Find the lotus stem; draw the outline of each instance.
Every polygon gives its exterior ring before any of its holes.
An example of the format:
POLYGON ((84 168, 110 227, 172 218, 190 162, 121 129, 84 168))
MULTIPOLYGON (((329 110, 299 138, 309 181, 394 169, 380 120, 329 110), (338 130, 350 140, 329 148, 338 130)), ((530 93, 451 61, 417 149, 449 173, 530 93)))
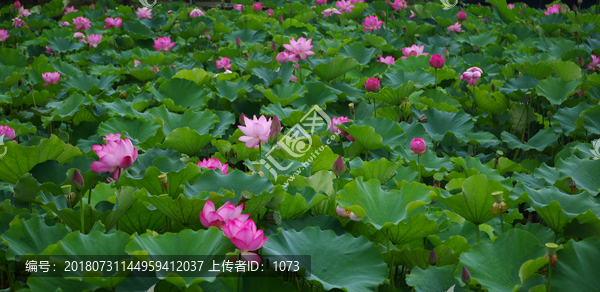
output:
POLYGON ((478 223, 476 226, 477 239, 477 243, 480 243, 480 231, 478 223))
POLYGON ((505 232, 504 227, 503 212, 501 209, 500 213, 501 229, 502 233, 504 234, 505 232))
POLYGON ((85 203, 82 195, 80 202, 81 221, 81 228, 80 232, 83 234, 85 234, 84 232, 84 228, 85 224, 84 223, 85 219, 84 214, 84 205, 85 203))
POLYGON ((550 292, 551 290, 551 277, 552 265, 552 261, 551 259, 548 267, 548 279, 547 288, 547 292, 550 292))
POLYGON ((435 71, 434 77, 435 75, 435 86, 436 90, 438 88, 437 81, 437 73, 438 69, 436 67, 435 69, 434 73, 435 71))
POLYGON ((417 158, 417 162, 418 174, 418 182, 421 183, 421 178, 420 163, 420 153, 417 158))
POLYGON ((386 237, 387 241, 386 243, 387 247, 387 251, 389 254, 390 258, 389 267, 390 285, 392 288, 391 292, 395 290, 393 271, 393 256, 390 250, 389 228, 386 232, 386 237))

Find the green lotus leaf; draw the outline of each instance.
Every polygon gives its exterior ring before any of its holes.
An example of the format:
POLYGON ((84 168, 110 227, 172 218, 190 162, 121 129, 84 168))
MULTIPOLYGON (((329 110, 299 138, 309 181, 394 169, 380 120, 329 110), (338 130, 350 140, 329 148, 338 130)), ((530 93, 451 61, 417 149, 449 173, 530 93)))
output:
POLYGON ((292 230, 281 230, 275 235, 270 236, 262 249, 263 255, 310 255, 310 263, 300 261, 300 267, 310 266, 311 275, 305 278, 310 282, 322 285, 327 291, 336 288, 343 289, 348 292, 371 291, 384 282, 387 276, 386 264, 381 257, 380 253, 376 246, 363 237, 356 238, 348 233, 338 237, 332 230, 321 231, 318 227, 307 227, 299 232, 292 230), (364 272, 357 274, 351 271, 358 265, 364 268, 364 272))
POLYGON ((65 53, 65 52, 76 51, 84 47, 84 44, 79 42, 76 43, 69 39, 62 37, 53 37, 48 40, 48 46, 50 46, 54 52, 65 53))
POLYGON ((49 102, 46 106, 54 109, 51 114, 51 117, 42 117, 44 127, 47 127, 50 122, 55 121, 70 121, 79 109, 84 106, 89 105, 93 102, 92 97, 88 95, 82 95, 76 92, 64 100, 55 102, 49 102))
POLYGON ((136 118, 132 119, 120 117, 113 117, 100 124, 98 128, 98 134, 104 136, 111 133, 125 135, 130 138, 133 144, 136 145, 142 144, 155 135, 160 128, 160 124, 153 120, 142 118, 136 118))
POLYGON ((140 22, 138 21, 124 21, 123 24, 123 29, 131 33, 131 36, 133 40, 142 40, 150 38, 152 34, 152 31, 146 26, 140 22))
POLYGON ((417 88, 421 88, 425 86, 435 84, 435 77, 433 73, 426 73, 423 69, 419 69, 412 73, 408 73, 403 71, 391 72, 384 74, 384 77, 382 81, 382 85, 388 87, 397 88, 411 81, 414 83, 417 88))
POLYGON ((209 132, 219 120, 216 115, 209 111, 203 111, 199 112, 189 109, 182 114, 170 113, 164 105, 163 106, 154 108, 149 111, 153 118, 160 119, 163 127, 163 131, 165 135, 168 135, 176 129, 181 128, 188 127, 202 134, 205 134, 209 132))
MULTIPOLYGON (((32 291, 53 291, 76 292, 81 291, 98 289, 99 287, 88 283, 79 281, 74 279, 73 280, 62 277, 48 277, 46 272, 40 271, 39 272, 35 272, 27 279, 27 284, 32 291), (53 288, 56 290, 47 290, 53 288)), ((60 15, 63 10, 61 9, 58 15, 60 15)))
POLYGON ((476 88, 474 89, 475 103, 477 108, 485 110, 497 115, 501 115, 509 106, 509 99, 505 95, 500 92, 494 92, 491 94, 487 91, 476 88))
POLYGON ((456 265, 449 265, 447 266, 433 266, 426 269, 422 269, 418 266, 412 269, 410 274, 406 278, 406 283, 410 286, 415 288, 417 292, 440 291, 466 291, 466 288, 460 286, 461 282, 454 278, 454 272, 456 269, 456 265))
POLYGON ((152 166, 148 167, 143 175, 133 176, 128 173, 126 175, 122 180, 120 178, 118 185, 129 185, 146 189, 152 195, 161 195, 166 193, 172 198, 176 198, 179 193, 181 193, 180 186, 186 182, 195 181, 200 176, 201 172, 200 168, 193 164, 188 164, 186 167, 180 170, 173 170, 168 172, 167 175, 168 183, 167 190, 163 192, 158 176, 164 173, 156 167, 152 166))
POLYGON ((549 146, 555 146, 559 137, 553 130, 552 128, 547 128, 544 130, 542 130, 535 134, 527 143, 523 143, 515 136, 505 131, 501 135, 502 141, 507 143, 510 149, 521 149, 527 151, 534 149, 541 152, 549 146))
POLYGON ((581 79, 581 68, 576 64, 572 62, 568 61, 565 62, 558 59, 553 65, 554 70, 557 76, 561 79, 568 82, 571 81, 581 79))
POLYGON ((252 87, 243 80, 241 79, 237 82, 232 82, 224 80, 218 81, 216 85, 217 91, 219 96, 224 97, 230 101, 234 101, 240 96, 242 96, 250 91, 252 91, 252 87))
POLYGON ((556 252, 559 259, 555 268, 552 268, 552 276, 551 289, 559 291, 575 286, 584 290, 593 289, 599 285, 598 279, 591 275, 599 273, 598 268, 593 259, 597 258, 599 254, 597 247, 600 242, 600 238, 595 237, 585 239, 579 242, 571 240, 562 246, 564 247, 556 252), (580 280, 585 279, 585 281, 580 280))
POLYGON ((20 219, 12 223, 10 229, 2 234, 3 243, 8 243, 8 250, 6 254, 7 260, 15 260, 15 255, 37 255, 41 253, 49 246, 58 242, 64 238, 69 232, 65 226, 61 224, 57 224, 53 226, 48 226, 41 217, 33 217, 29 219, 20 219))
POLYGON ((362 44, 358 43, 354 43, 354 44, 343 46, 339 51, 340 54, 346 57, 352 58, 358 62, 360 66, 364 66, 368 64, 373 56, 375 52, 376 48, 365 48, 362 44))
POLYGON ((152 80, 155 78, 156 74, 154 73, 152 68, 143 66, 145 67, 135 68, 131 69, 128 74, 141 81, 142 82, 147 82, 152 80))
POLYGON ((170 111, 182 112, 186 109, 191 108, 195 110, 201 110, 206 106, 207 100, 207 91, 204 90, 193 81, 179 78, 172 78, 160 85, 159 90, 157 90, 153 87, 151 87, 152 92, 155 96, 155 98, 165 104, 170 111))
MULTIPOLYGON (((200 212, 202 209, 208 198, 208 192, 205 192, 195 195, 203 198, 192 197, 188 198, 182 193, 178 195, 175 199, 165 195, 161 196, 151 196, 144 192, 140 192, 135 198, 143 202, 151 204, 162 213, 182 225, 184 229, 194 229, 196 230, 202 228, 199 217, 200 212)), ((169 231, 177 231, 171 229, 174 227, 169 227, 169 231)), ((219 197, 217 193, 212 193, 214 196, 219 197)))
POLYGON ((226 199, 237 204, 243 190, 246 189, 250 190, 254 194, 261 194, 265 189, 269 192, 273 191, 273 185, 267 177, 262 177, 258 174, 249 175, 239 170, 230 170, 228 175, 223 175, 217 171, 205 171, 193 185, 185 184, 186 194, 196 195, 201 191, 218 192, 222 189, 228 190, 235 194, 235 198, 226 199), (191 191, 188 193, 188 188, 191 191))
POLYGON ((466 114, 463 110, 456 113, 439 111, 436 109, 430 109, 422 112, 414 111, 417 116, 424 114, 429 118, 427 123, 422 124, 426 131, 431 137, 433 141, 442 141, 445 135, 448 133, 454 134, 457 138, 462 139, 471 131, 474 125, 470 115, 466 114))
POLYGON ((481 47, 486 47, 488 44, 496 42, 497 36, 490 33, 481 33, 483 34, 476 35, 462 34, 458 37, 456 39, 457 41, 469 43, 471 45, 478 45, 481 47))
POLYGON ((414 72, 420 69, 426 69, 430 68, 429 62, 430 56, 420 55, 422 56, 416 56, 404 59, 406 60, 398 58, 394 64, 390 66, 390 70, 399 71, 410 72, 408 73, 414 72))
POLYGON ((399 166, 398 163, 391 162, 384 158, 381 158, 380 160, 373 162, 369 161, 365 161, 360 168, 353 168, 351 171, 352 178, 361 177, 366 181, 373 179, 377 179, 383 184, 391 179, 399 166))
POLYGON ((107 111, 111 116, 117 116, 124 117, 129 119, 138 118, 147 118, 149 117, 148 113, 143 113, 138 110, 140 108, 134 100, 129 102, 122 99, 118 99, 111 103, 100 101, 99 102, 107 111))
POLYGON ((580 83, 580 80, 565 81, 560 78, 556 78, 550 77, 544 80, 543 80, 537 85, 536 90, 540 96, 545 96, 549 100, 552 105, 560 104, 566 100, 571 93, 573 93, 580 83))
MULTIPOLYGON (((557 121, 558 122, 564 134, 568 135, 572 132, 578 130, 582 130, 578 126, 578 120, 581 116, 581 113, 591 108, 592 105, 585 103, 578 103, 575 107, 571 108, 566 107, 564 108, 560 108, 556 114, 552 118, 553 123, 555 126, 557 121)), ((583 121, 581 123, 583 126, 583 121)))
MULTIPOLYGON (((55 196, 51 194, 41 192, 36 199, 36 203, 42 206, 43 209, 51 211, 58 215, 62 222, 64 223, 73 230, 81 230, 82 225, 81 222, 81 208, 76 207, 73 209, 69 208, 66 199, 64 195, 55 196)), ((111 214, 112 210, 102 212, 97 210, 96 208, 90 205, 86 204, 83 211, 84 213, 84 233, 88 233, 96 227, 98 222, 105 222, 106 218, 111 214)))
POLYGON ((511 129, 513 133, 523 133, 527 124, 537 120, 536 115, 534 109, 523 104, 513 104, 509 112, 511 119, 512 128, 511 129))
POLYGON ((265 89, 258 88, 258 90, 262 92, 267 99, 273 103, 281 103, 282 106, 286 106, 295 100, 304 96, 305 94, 304 92, 305 88, 301 83, 295 82, 296 83, 279 84, 274 86, 273 88, 265 89))
POLYGON ((597 105, 583 112, 582 113, 583 119, 579 119, 577 121, 577 128, 583 128, 591 133, 600 134, 600 123, 598 118, 600 117, 600 106, 597 105), (581 124, 579 122, 582 120, 581 124))
POLYGON ((285 62, 279 69, 278 73, 271 69, 262 67, 260 65, 252 69, 252 73, 264 81, 264 85, 268 86, 272 86, 275 84, 288 84, 293 73, 293 64, 290 62, 285 62))
POLYGON ((387 43, 384 38, 381 37, 373 34, 365 34, 364 37, 365 40, 372 46, 380 49, 387 44, 387 43))
POLYGON ((161 231, 166 225, 164 214, 154 207, 146 207, 140 200, 136 200, 133 204, 119 219, 118 226, 119 224, 119 229, 130 234, 136 233, 143 234, 146 230, 161 231))
POLYGON ((330 90, 324 83, 316 81, 318 82, 305 82, 304 84, 307 89, 306 95, 305 93, 304 96, 293 101, 289 104, 296 108, 300 108, 306 105, 317 105, 324 108, 326 104, 337 101, 337 97, 332 90, 330 90))
POLYGON ((404 84, 398 88, 394 89, 387 87, 382 88, 379 92, 375 94, 369 95, 376 99, 389 104, 397 106, 408 100, 409 96, 415 91, 415 86, 412 81, 408 81, 408 83, 404 84))
POLYGON ((235 31, 229 34, 225 35, 224 39, 232 43, 236 43, 236 38, 239 37, 243 42, 247 42, 252 44, 259 43, 257 44, 263 43, 267 34, 263 29, 256 30, 245 29, 241 30, 235 31))
POLYGON ((327 82, 330 82, 345 74, 359 65, 358 61, 352 58, 348 58, 341 55, 337 55, 337 56, 326 63, 322 63, 317 65, 312 69, 313 73, 319 77, 327 82))
POLYGON ((201 151, 208 145, 209 145, 214 138, 212 134, 209 133, 205 134, 200 134, 195 130, 191 129, 188 127, 184 127, 182 128, 178 128, 172 131, 166 138, 161 147, 165 149, 170 147, 179 152, 184 153, 190 156, 194 156, 201 151))
POLYGON ((500 89, 501 93, 508 94, 518 91, 524 93, 531 89, 535 88, 540 82, 540 80, 532 77, 527 74, 522 74, 522 76, 520 77, 507 79, 503 86, 500 89))

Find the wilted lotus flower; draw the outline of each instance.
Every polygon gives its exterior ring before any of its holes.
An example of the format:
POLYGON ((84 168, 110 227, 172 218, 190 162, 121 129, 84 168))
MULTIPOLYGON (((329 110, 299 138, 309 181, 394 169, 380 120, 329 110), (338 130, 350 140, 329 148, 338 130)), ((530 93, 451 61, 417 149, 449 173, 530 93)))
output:
POLYGON ((512 10, 513 8, 514 10, 515 5, 513 4, 508 4, 508 8, 512 10))
POLYGON ((66 27, 66 26, 70 26, 70 23, 66 21, 62 21, 61 24, 61 26, 66 27))
MULTIPOLYGON (((15 138, 16 134, 14 129, 7 125, 0 125, 0 136, 5 136, 6 138, 13 139, 15 138)), ((2 138, 0 138, 0 141, 2 141, 2 138)))
POLYGON ((267 17, 271 18, 272 17, 274 16, 274 12, 273 9, 270 8, 267 12, 267 17))
POLYGON ((7 40, 10 36, 7 31, 8 30, 0 29, 0 42, 3 42, 7 40))
POLYGON ((334 14, 338 15, 342 15, 342 14, 338 9, 334 8, 330 8, 326 9, 322 12, 323 16, 323 18, 330 17, 328 16, 333 16, 334 14))
POLYGON ((426 142, 421 138, 415 138, 411 141, 410 146, 410 147, 413 152, 412 154, 418 154, 419 156, 427 152, 426 146, 426 142))
POLYGON ((243 132, 245 136, 239 137, 239 141, 245 142, 247 148, 258 148, 260 143, 261 145, 268 142, 268 137, 271 129, 272 119, 267 120, 262 114, 258 120, 255 115, 252 120, 246 117, 244 119, 245 126, 237 126, 243 132))
POLYGON ((175 42, 171 42, 171 38, 169 37, 159 37, 158 39, 154 40, 154 47, 156 51, 162 51, 169 52, 170 49, 176 44, 175 42))
POLYGON ((235 4, 234 7, 235 10, 242 12, 245 8, 245 6, 240 4, 235 4))
POLYGON ((72 177, 72 183, 75 188, 77 191, 81 191, 83 189, 85 182, 84 184, 84 179, 82 175, 77 168, 75 170, 72 177))
POLYGON ((213 170, 218 169, 216 168, 220 169, 223 174, 224 175, 228 175, 228 163, 222 164, 218 159, 214 158, 209 158, 207 161, 206 158, 202 161, 199 161, 198 166, 198 167, 203 168, 207 168, 213 170))
POLYGON ((467 69, 467 71, 463 73, 459 79, 466 81, 467 81, 469 85, 474 86, 477 82, 481 75, 483 73, 481 69, 477 67, 474 67, 467 69))
POLYGON ((458 33, 459 32, 461 32, 461 24, 458 22, 455 23, 455 24, 448 27, 447 28, 448 31, 454 31, 458 33))
POLYGON ((382 24, 383 24, 383 21, 379 21, 377 16, 368 16, 362 24, 365 28, 364 31, 371 31, 378 30, 380 29, 382 24))
POLYGON ((420 46, 418 46, 415 44, 414 44, 410 47, 406 47, 402 49, 402 53, 405 55, 401 57, 405 61, 407 57, 412 56, 419 56, 423 55, 427 56, 429 54, 427 53, 423 53, 424 47, 424 45, 420 46))
POLYGON ((333 165, 333 170, 334 174, 338 177, 342 175, 340 174, 343 174, 345 170, 345 165, 342 156, 338 156, 338 157, 336 160, 333 165))
POLYGON ((72 7, 65 7, 65 12, 62 14, 65 15, 71 12, 77 12, 78 10, 73 7, 75 6, 70 6, 72 7))
POLYGON ((142 7, 144 8, 138 8, 138 10, 136 13, 138 17, 138 19, 146 18, 147 19, 152 19, 152 9, 148 9, 147 7, 142 7))
POLYGON ((408 3, 404 0, 395 0, 394 3, 391 4, 391 6, 396 12, 400 10, 407 9, 408 7, 408 3))
POLYGON ((375 92, 379 91, 380 87, 380 82, 378 78, 369 78, 365 83, 365 89, 370 92, 375 92))
POLYGON ((306 40, 304 37, 300 37, 297 42, 293 37, 290 41, 290 44, 284 44, 283 46, 288 50, 302 59, 306 59, 308 56, 316 54, 312 51, 310 51, 313 47, 313 45, 311 45, 312 39, 310 39, 306 40))
POLYGON ((222 230, 226 222, 233 219, 237 219, 241 221, 245 221, 249 218, 249 214, 241 214, 243 210, 243 205, 236 206, 231 202, 227 202, 216 211, 215 210, 215 206, 212 201, 208 200, 205 204, 202 211, 200 213, 200 220, 203 226, 207 228, 213 226, 218 228, 222 230))
POLYGON ((98 44, 100 43, 102 39, 102 35, 96 34, 92 34, 87 37, 87 39, 88 45, 91 47, 97 48, 98 44))
POLYGON ((26 22, 18 17, 12 19, 13 23, 13 26, 16 28, 24 27, 26 24, 26 22))
POLYGON ((468 285, 471 279, 471 275, 470 273, 465 266, 463 266, 461 274, 461 279, 463 282, 464 283, 468 285))
POLYGON ((230 59, 226 57, 222 57, 221 59, 217 60, 216 61, 216 68, 219 69, 223 68, 227 70, 231 69, 230 59))
POLYGON ((429 260, 429 264, 433 266, 436 266, 438 259, 437 255, 436 255, 435 251, 432 250, 430 254, 429 260))
POLYGON ((350 0, 344 1, 346 0, 341 0, 336 2, 336 7, 338 7, 340 12, 345 12, 350 13, 352 12, 352 8, 356 8, 355 7, 350 0))
POLYGON ((384 63, 389 66, 393 65, 395 62, 395 58, 394 60, 393 56, 389 56, 385 57, 379 57, 381 58, 377 61, 383 63, 384 63))
POLYGON ((120 170, 131 166, 137 158, 138 154, 137 148, 134 148, 131 142, 127 137, 125 140, 120 139, 120 134, 112 134, 112 133, 102 139, 106 140, 106 145, 93 145, 92 148, 99 158, 99 161, 94 161, 91 166, 92 170, 99 173, 110 172, 115 180, 118 180, 120 170))
POLYGON ((84 31, 90 28, 91 28, 91 22, 89 19, 82 17, 78 17, 74 19, 73 20, 73 24, 75 24, 75 30, 84 30, 84 31))
POLYGON ((352 212, 346 209, 340 208, 338 205, 336 208, 336 212, 338 215, 339 216, 344 219, 350 219, 353 221, 361 221, 362 219, 361 217, 356 215, 352 212))
POLYGON ((228 220, 223 227, 223 234, 231 239, 233 244, 240 250, 243 259, 248 262, 255 262, 260 263, 260 256, 249 251, 259 250, 266 242, 267 238, 261 229, 257 230, 255 223, 252 219, 242 221, 236 218, 237 219, 228 220))
POLYGON ((254 11, 257 12, 262 10, 262 4, 257 2, 258 3, 253 3, 252 6, 254 11))
POLYGON ((199 9, 197 8, 193 10, 192 11, 189 16, 192 18, 194 18, 206 15, 199 9))
POLYGON ((58 84, 59 80, 60 80, 61 74, 58 72, 49 72, 47 73, 43 73, 42 76, 43 78, 46 83, 42 85, 45 86, 54 84, 58 84))
POLYGON ((457 20, 461 21, 465 21, 467 18, 467 16, 465 12, 461 11, 462 12, 458 12, 457 16, 457 20))

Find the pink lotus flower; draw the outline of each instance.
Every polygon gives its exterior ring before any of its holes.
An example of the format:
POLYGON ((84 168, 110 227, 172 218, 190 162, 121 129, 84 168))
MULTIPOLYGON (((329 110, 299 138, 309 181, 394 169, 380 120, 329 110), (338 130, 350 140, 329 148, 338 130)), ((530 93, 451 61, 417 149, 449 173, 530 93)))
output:
POLYGON ((547 7, 547 11, 544 11, 544 14, 547 15, 557 14, 561 12, 561 11, 564 12, 567 10, 559 4, 554 4, 554 5, 547 7))
POLYGON ((89 19, 82 17, 78 17, 74 19, 73 20, 73 24, 75 24, 75 30, 84 30, 84 31, 90 28, 91 28, 91 22, 89 19))
POLYGON ((98 48, 97 47, 99 43, 100 43, 102 39, 102 35, 96 34, 90 34, 87 38, 87 42, 90 47, 98 48))
POLYGON ((331 122, 330 127, 330 131, 335 134, 344 136, 351 141, 355 141, 355 139, 345 131, 334 125, 340 125, 347 122, 350 122, 349 118, 344 116, 339 116, 341 117, 334 117, 331 122))
POLYGON ((46 51, 44 52, 51 55, 54 54, 54 53, 51 48, 52 47, 46 46, 46 51))
POLYGON ((514 10, 515 5, 513 4, 508 4, 508 8, 512 10, 513 8, 514 10))
POLYGON ((367 16, 364 22, 362 22, 362 25, 365 26, 364 31, 369 31, 378 30, 380 29, 382 24, 383 24, 383 21, 379 21, 377 16, 367 16))
POLYGON ((24 27, 26 24, 26 22, 25 21, 21 19, 17 16, 17 17, 12 19, 13 23, 13 26, 16 28, 24 27))
POLYGON ((418 16, 414 13, 415 12, 411 10, 410 13, 411 11, 411 16, 410 14, 409 19, 413 19, 417 17, 418 16))
POLYGON ((228 175, 228 163, 222 164, 218 159, 214 158, 209 158, 207 161, 206 158, 198 163, 198 167, 203 168, 207 168, 213 170, 219 168, 224 175, 228 175))
POLYGON ((71 12, 77 12, 78 10, 74 8, 76 7, 73 6, 69 7, 65 7, 65 12, 62 14, 65 15, 71 12))
POLYGON ((252 120, 244 116, 244 122, 245 126, 238 126, 245 136, 239 137, 239 141, 245 142, 247 148, 258 148, 260 143, 261 145, 268 142, 268 138, 272 122, 272 119, 266 120, 265 116, 262 114, 258 120, 255 115, 252 120))
MULTIPOLYGON (((7 125, 2 126, 1 124, 0 127, 0 136, 5 136, 6 138, 13 139, 15 138, 16 134, 14 129, 7 125)), ((0 141, 2 141, 2 138, 0 138, 0 141)))
POLYGON ((380 87, 380 80, 377 78, 369 78, 365 83, 365 89, 370 92, 375 92, 379 91, 380 87))
POLYGON ((299 56, 302 59, 306 59, 308 56, 316 54, 312 51, 309 50, 312 49, 313 45, 311 45, 312 39, 307 40, 303 37, 302 37, 297 40, 296 42, 293 37, 290 41, 290 44, 284 44, 283 46, 288 50, 294 54, 299 56))
POLYGON ((407 9, 408 7, 408 3, 404 0, 395 0, 394 3, 391 4, 391 8, 392 7, 395 12, 396 10, 396 12, 400 10, 407 9))
POLYGON ((243 11, 245 8, 245 6, 240 4, 235 4, 234 7, 234 9, 238 11, 243 12, 243 11))
POLYGON ((142 64, 139 60, 134 60, 134 67, 136 67, 142 64))
POLYGON ((252 6, 254 11, 257 12, 262 10, 262 4, 260 3, 253 3, 252 6))
POLYGON ((267 16, 270 18, 272 18, 274 16, 274 12, 273 9, 269 9, 267 12, 267 16))
POLYGON ((350 0, 352 4, 353 3, 364 3, 364 0, 350 0))
POLYGON ((434 68, 438 69, 443 67, 445 62, 445 58, 441 55, 437 54, 433 54, 435 55, 432 55, 429 61, 430 66, 434 68))
POLYGON ((216 68, 219 69, 224 68, 227 70, 231 69, 230 59, 226 57, 222 57, 221 59, 217 60, 216 61, 216 68))
POLYGON ((356 8, 355 7, 350 0, 346 1, 345 0, 341 0, 336 2, 336 7, 338 7, 341 13, 342 12, 346 12, 350 13, 352 12, 352 8, 356 8))
POLYGON ((410 147, 413 152, 412 154, 418 154, 419 156, 427 152, 426 146, 426 142, 421 138, 415 138, 411 141, 410 146, 410 147))
POLYGON ((192 11, 189 16, 192 18, 194 18, 206 15, 199 9, 197 8, 193 10, 192 11))
POLYGON ((395 58, 394 60, 393 56, 389 56, 385 57, 379 57, 381 58, 377 61, 379 62, 387 64, 389 66, 393 65, 395 62, 395 58))
POLYGON ((584 67, 591 71, 598 69, 600 69, 598 66, 599 63, 600 65, 600 58, 592 54, 592 59, 593 59, 591 63, 588 64, 584 67))
POLYGON ((171 14, 173 11, 172 10, 168 10, 167 13, 167 14, 171 14))
POLYGON ((170 37, 159 37, 158 39, 154 40, 155 45, 154 43, 153 47, 154 47, 156 51, 162 51, 169 52, 169 50, 177 43, 171 41, 170 37))
POLYGON ((465 12, 463 11, 459 12, 458 12, 457 16, 457 20, 460 21, 465 21, 467 18, 467 16, 465 12))
POLYGON ((277 62, 281 64, 285 63, 286 62, 295 62, 299 61, 299 59, 296 54, 289 52, 280 52, 276 57, 277 62))
POLYGON ((0 29, 0 42, 3 42, 7 40, 10 36, 7 31, 8 30, 0 29))
POLYGON ((120 170, 131 166, 137 158, 138 154, 137 148, 134 148, 131 142, 127 137, 125 140, 120 139, 120 134, 110 134, 102 139, 106 141, 106 145, 92 145, 92 148, 99 158, 99 161, 94 161, 91 166, 92 170, 98 173, 108 172, 113 175, 114 180, 118 180, 120 170))
POLYGON ((146 18, 147 19, 152 19, 152 9, 149 9, 145 7, 141 8, 138 8, 138 10, 136 13, 138 17, 138 19, 146 18))
POLYGON ((402 49, 402 53, 405 55, 401 57, 405 61, 407 57, 414 56, 419 56, 423 55, 427 57, 428 53, 423 53, 424 47, 424 45, 420 46, 418 46, 415 44, 414 44, 410 47, 406 47, 402 49))
POLYGON ((122 26, 122 19, 118 17, 115 18, 107 17, 105 20, 106 25, 105 23, 104 29, 107 29, 113 27, 117 27, 117 28, 122 26))
POLYGON ((322 13, 324 15, 323 18, 330 17, 328 16, 333 16, 334 14, 341 15, 343 14, 337 9, 335 8, 327 8, 329 9, 325 9, 322 13))
POLYGON ((42 76, 44 80, 46 83, 42 85, 44 86, 55 84, 58 84, 61 76, 62 75, 58 72, 46 72, 48 73, 43 73, 42 76))
POLYGON ((290 79, 290 82, 297 82, 298 80, 298 78, 294 75, 292 75, 290 79))
POLYGON ((473 67, 468 69, 464 72, 459 79, 463 80, 468 82, 469 85, 474 86, 483 73, 481 69, 477 67, 473 67))
POLYGON ((455 23, 455 24, 448 27, 447 26, 447 30, 452 31, 454 31, 458 33, 459 32, 461 32, 461 24, 458 22, 455 23))
POLYGON ((216 227, 221 230, 223 230, 223 226, 230 220, 237 219, 243 222, 249 219, 249 214, 241 214, 243 210, 243 205, 235 206, 235 204, 231 202, 227 202, 216 211, 215 210, 215 206, 212 201, 208 200, 205 204, 202 211, 200 213, 200 220, 203 226, 207 228, 212 226, 216 227))
POLYGON ((76 32, 75 34, 74 32, 74 38, 79 39, 80 41, 85 43, 85 36, 84 34, 80 32, 76 32))
POLYGON ((24 8, 25 7, 20 7, 18 13, 21 16, 23 16, 27 18, 27 17, 31 15, 30 11, 24 8))
POLYGON ((327 3, 327 0, 315 0, 315 3, 318 5, 323 5, 327 3))
POLYGON ((585 90, 581 90, 576 93, 581 97, 586 91, 585 90))
POLYGON ((70 26, 70 23, 66 21, 62 21, 61 24, 61 26, 65 27, 66 26, 70 26))
POLYGON ((356 215, 352 212, 346 209, 340 208, 338 205, 336 208, 336 212, 338 215, 339 216, 344 219, 350 219, 354 221, 361 221, 362 219, 361 217, 356 215))
POLYGON ((18 9, 22 6, 21 4, 18 0, 14 2, 14 8, 17 9, 18 9))
POLYGON ((260 263, 260 256, 249 251, 258 250, 266 243, 267 239, 262 230, 257 230, 256 225, 252 219, 242 221, 236 218, 237 219, 228 220, 223 227, 223 231, 224 235, 230 238, 232 242, 240 251, 243 259, 248 262, 255 262, 260 263))

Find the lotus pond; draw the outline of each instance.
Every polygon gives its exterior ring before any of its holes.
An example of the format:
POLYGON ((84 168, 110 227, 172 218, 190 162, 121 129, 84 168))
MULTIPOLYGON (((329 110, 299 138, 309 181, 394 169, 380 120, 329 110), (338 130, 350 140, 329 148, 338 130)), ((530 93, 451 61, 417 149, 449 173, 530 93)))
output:
POLYGON ((27 7, 18 2, 0 8, 0 291, 342 291, 353 292, 378 291, 598 291, 600 284, 600 89, 600 17, 595 10, 555 3, 542 10, 502 0, 488 0, 482 5, 452 5, 452 1, 413 3, 402 1, 329 1, 237 0, 232 7, 198 8, 179 1, 148 7, 121 6, 110 0, 101 0, 90 6, 69 6, 68 1, 53 0, 41 6, 27 7), (212 268, 218 257, 223 269, 212 274, 199 272, 212 268))

